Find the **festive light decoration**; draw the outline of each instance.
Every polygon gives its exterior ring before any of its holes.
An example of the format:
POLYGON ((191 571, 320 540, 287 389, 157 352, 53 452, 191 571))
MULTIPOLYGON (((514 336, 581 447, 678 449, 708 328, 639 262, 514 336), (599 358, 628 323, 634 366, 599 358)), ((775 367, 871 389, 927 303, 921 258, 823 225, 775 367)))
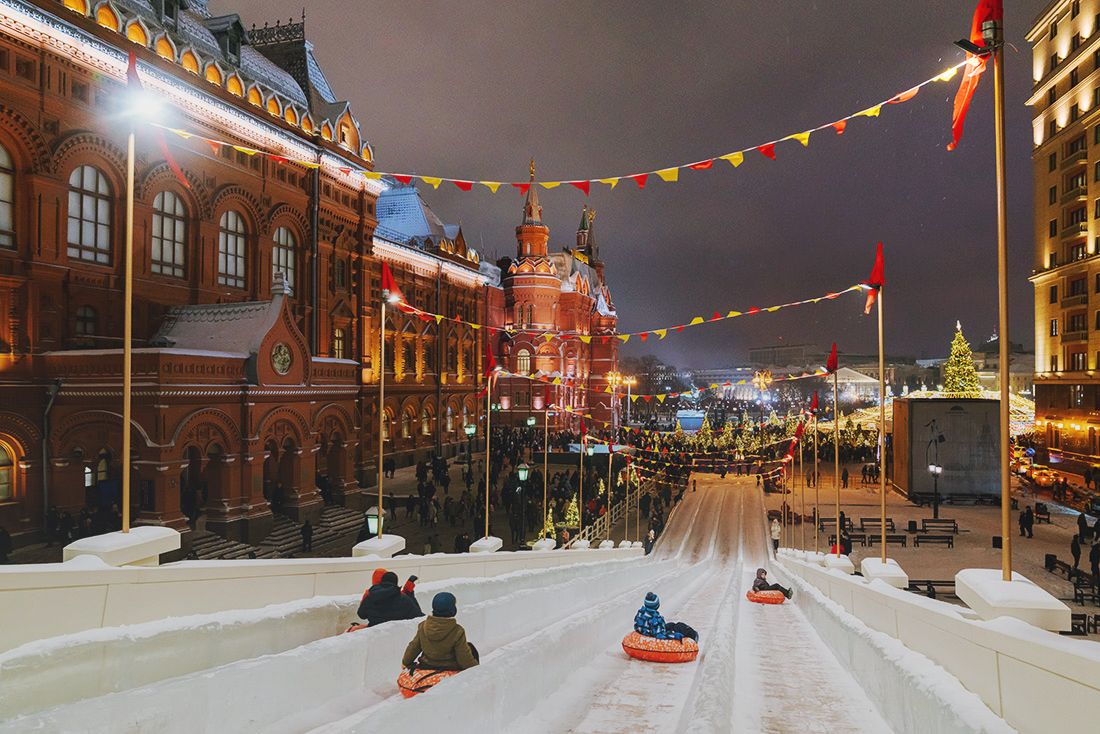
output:
POLYGON ((580 527, 580 516, 578 506, 578 498, 576 494, 574 494, 567 507, 565 512, 564 523, 566 527, 580 527))
POLYGON ((982 392, 979 378, 973 360, 971 347, 963 335, 961 327, 961 323, 957 322, 956 332, 951 345, 949 357, 944 366, 944 391, 969 397, 980 397, 982 392))
POLYGON ((554 524, 552 508, 548 508, 542 533, 542 538, 554 538, 556 533, 555 524, 554 524))
MULTIPOLYGON (((667 183, 679 182, 681 171, 701 172, 714 169, 716 163, 727 162, 734 169, 738 168, 749 154, 757 154, 774 161, 777 156, 777 145, 790 141, 807 148, 812 134, 829 130, 840 136, 846 131, 849 122, 858 118, 878 118, 884 107, 909 101, 926 85, 949 81, 959 69, 971 62, 967 60, 959 63, 936 75, 887 98, 869 107, 815 127, 737 150, 687 163, 665 166, 639 173, 543 181, 504 181, 482 180, 477 177, 458 178, 387 171, 379 171, 353 167, 340 167, 340 171, 347 175, 356 174, 372 181, 388 177, 406 185, 416 179, 435 188, 446 182, 465 192, 472 191, 476 185, 494 194, 502 188, 516 189, 523 195, 533 186, 551 189, 567 184, 589 196, 592 184, 603 184, 613 190, 622 180, 631 180, 642 190, 647 183, 655 178, 667 183)), ((201 140, 216 150, 225 145, 247 155, 262 155, 280 164, 293 163, 311 168, 319 167, 317 160, 306 160, 203 136, 181 129, 157 125, 183 138, 201 140)))

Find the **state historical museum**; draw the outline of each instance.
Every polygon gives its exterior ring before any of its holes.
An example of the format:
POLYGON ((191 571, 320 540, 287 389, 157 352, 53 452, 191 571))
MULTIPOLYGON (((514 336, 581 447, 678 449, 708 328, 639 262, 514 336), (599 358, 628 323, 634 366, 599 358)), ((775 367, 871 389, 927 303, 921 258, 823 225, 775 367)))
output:
MULTIPOLYGON (((609 417, 611 401, 589 403, 585 387, 602 391, 604 373, 617 367, 616 339, 587 339, 591 334, 614 335, 616 317, 595 244, 592 213, 584 212, 575 250, 550 254, 533 186, 523 207, 517 259, 486 264, 466 242, 460 227, 442 223, 414 186, 360 176, 373 168, 373 150, 349 104, 335 96, 306 39, 304 22, 245 29, 237 15, 212 16, 203 0, 0 0, 0 523, 21 543, 40 538, 46 508, 75 511, 118 501, 120 480, 126 120, 120 117, 128 52, 135 50, 144 87, 166 100, 172 126, 219 142, 165 135, 188 185, 172 173, 149 128, 138 129, 135 183, 132 502, 138 522, 189 531, 184 509, 195 508, 206 529, 247 544, 262 541, 280 515, 298 521, 321 517, 318 478, 324 477, 337 504, 359 511, 367 506, 377 460, 380 262, 389 262, 408 302, 422 309, 462 319, 424 322, 390 310, 386 331, 385 453, 403 466, 435 454, 449 456, 466 443, 463 425, 483 423, 483 358, 487 336, 512 372, 563 376, 550 400, 609 417), (524 339, 535 327, 587 336, 581 339, 524 339), (513 332, 475 329, 462 321, 505 327, 513 332), (250 155, 251 147, 279 156, 250 155)), ((500 383, 502 423, 520 423, 543 406, 543 388, 512 378, 500 383)))

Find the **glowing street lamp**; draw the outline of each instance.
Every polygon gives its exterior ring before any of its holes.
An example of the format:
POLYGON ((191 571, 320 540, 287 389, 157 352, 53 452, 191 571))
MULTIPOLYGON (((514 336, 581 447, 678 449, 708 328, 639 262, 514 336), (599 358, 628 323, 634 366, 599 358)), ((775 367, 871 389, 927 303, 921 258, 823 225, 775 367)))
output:
POLYGON ((366 511, 365 516, 369 534, 379 537, 382 535, 382 528, 384 520, 384 511, 380 511, 377 506, 373 506, 366 511))

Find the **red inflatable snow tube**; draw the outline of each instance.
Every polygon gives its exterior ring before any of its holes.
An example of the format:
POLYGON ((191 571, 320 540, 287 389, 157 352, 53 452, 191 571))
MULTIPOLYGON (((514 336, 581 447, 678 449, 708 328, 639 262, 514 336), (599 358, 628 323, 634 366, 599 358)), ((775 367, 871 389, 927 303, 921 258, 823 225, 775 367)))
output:
POLYGON ((405 668, 398 678, 397 683, 402 696, 406 698, 411 698, 430 689, 445 678, 455 675, 461 671, 449 670, 418 669, 411 673, 405 668))
POLYGON ((759 592, 750 590, 746 593, 746 597, 749 601, 762 604, 781 604, 786 601, 786 597, 784 593, 778 590, 760 591, 759 592))
POLYGON ((352 623, 344 632, 344 634, 357 631, 368 628, 367 624, 356 623, 352 623))
POLYGON ((622 640, 622 647, 627 655, 634 658, 651 662, 670 663, 685 663, 695 660, 699 651, 698 644, 693 640, 686 638, 679 640, 665 640, 644 636, 636 632, 631 632, 622 640))

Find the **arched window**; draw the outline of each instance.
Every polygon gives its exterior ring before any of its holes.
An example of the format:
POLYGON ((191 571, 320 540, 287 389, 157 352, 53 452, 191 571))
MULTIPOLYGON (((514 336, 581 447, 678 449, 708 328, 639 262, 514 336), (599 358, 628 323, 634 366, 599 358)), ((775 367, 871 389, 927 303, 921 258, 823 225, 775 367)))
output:
POLYGON ((14 166, 10 155, 6 148, 0 145, 0 248, 15 248, 14 229, 14 166))
POLYGON ((454 425, 454 416, 452 407, 448 405, 446 412, 446 430, 449 434, 455 430, 454 425))
POLYGON ((126 35, 128 39, 140 45, 144 46, 148 46, 148 34, 139 22, 135 20, 130 23, 126 30, 126 35))
POLYGON ((11 450, 4 444, 0 442, 0 501, 10 500, 14 495, 14 457, 11 450))
POLYGON ((411 437, 411 416, 406 412, 402 414, 401 423, 401 436, 406 439, 411 437))
POLYGON ((346 265, 343 259, 337 259, 334 264, 334 276, 335 286, 338 288, 346 288, 347 284, 346 269, 346 265))
POLYGON ((151 241, 152 261, 152 272, 180 278, 185 276, 185 236, 186 230, 185 211, 181 198, 171 191, 162 191, 154 198, 151 241))
POLYGON ((105 450, 100 452, 96 468, 95 481, 97 483, 107 481, 109 473, 110 454, 105 450))
POLYGON ((345 359, 345 330, 342 328, 335 328, 333 332, 332 351, 332 357, 338 359, 345 359))
POLYGON ((423 436, 431 436, 431 416, 427 408, 423 408, 421 415, 421 432, 423 436))
POLYGON ((84 486, 86 489, 90 489, 94 487, 95 477, 92 467, 86 465, 83 470, 84 480, 84 486))
POLYGON ((244 289, 246 274, 247 230, 242 216, 236 210, 227 210, 220 218, 219 245, 218 284, 244 289))
POLYGON ((77 308, 75 315, 75 333, 79 336, 94 336, 97 334, 98 326, 97 312, 95 308, 85 305, 77 308))
POLYGON ((111 258, 111 198, 109 186, 103 173, 93 166, 85 165, 75 168, 69 177, 67 251, 69 257, 109 266, 111 258))
POLYGON ((531 355, 529 351, 525 349, 520 349, 517 353, 516 357, 517 373, 521 375, 526 375, 530 374, 531 368, 531 355))
POLYGON ((285 275, 287 284, 293 289, 295 285, 295 258, 296 240, 292 232, 287 227, 279 227, 274 234, 274 246, 272 260, 272 266, 273 278, 275 273, 281 272, 285 275))
POLYGON ((215 63, 211 62, 206 67, 204 76, 207 81, 214 85, 221 86, 223 81, 223 76, 221 71, 215 63))
POLYGON ((385 442, 390 440, 390 424, 392 419, 390 415, 386 413, 382 422, 382 438, 385 442))
POLYGON ((107 3, 100 5, 96 12, 96 21, 99 25, 114 31, 118 31, 120 27, 120 21, 118 16, 112 8, 107 3))
POLYGON ((464 427, 469 424, 469 413, 468 406, 463 405, 462 410, 462 424, 464 427))
POLYGON ((240 77, 234 74, 227 79, 227 91, 236 96, 241 97, 244 93, 244 88, 240 77))
POLYGON ((190 50, 185 50, 181 56, 180 63, 185 70, 197 75, 199 72, 199 61, 195 54, 190 50))

